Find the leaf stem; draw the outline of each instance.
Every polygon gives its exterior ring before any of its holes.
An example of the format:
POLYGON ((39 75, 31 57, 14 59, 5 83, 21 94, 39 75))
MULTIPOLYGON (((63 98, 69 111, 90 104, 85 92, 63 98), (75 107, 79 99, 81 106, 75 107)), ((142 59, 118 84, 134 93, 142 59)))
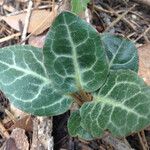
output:
POLYGON ((74 99, 76 103, 80 106, 82 106, 83 103, 81 99, 77 93, 72 93, 71 95, 74 99))
POLYGON ((81 90, 80 89, 79 94, 81 97, 81 98, 84 102, 91 101, 90 97, 89 96, 85 91, 81 90))
POLYGON ((92 97, 91 94, 84 92, 86 91, 81 90, 78 92, 70 94, 78 105, 81 106, 82 106, 84 102, 87 102, 92 101, 92 97))

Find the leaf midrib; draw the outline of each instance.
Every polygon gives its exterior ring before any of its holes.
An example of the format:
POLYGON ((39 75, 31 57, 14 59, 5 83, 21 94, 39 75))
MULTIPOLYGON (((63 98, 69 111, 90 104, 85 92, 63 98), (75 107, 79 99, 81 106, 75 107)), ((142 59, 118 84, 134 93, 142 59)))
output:
POLYGON ((124 42, 124 40, 123 40, 118 48, 116 52, 113 56, 110 62, 109 67, 110 69, 112 65, 114 61, 114 60, 116 57, 124 42))
POLYGON ((133 109, 126 106, 122 103, 120 102, 115 101, 112 99, 107 97, 107 99, 105 96, 105 98, 102 96, 95 96, 95 102, 97 103, 101 103, 107 105, 109 105, 113 107, 114 110, 116 106, 117 107, 118 107, 122 109, 122 110, 126 110, 126 111, 134 114, 138 116, 139 117, 141 117, 147 119, 147 117, 142 115, 135 111, 133 109))
POLYGON ((66 28, 70 43, 71 43, 73 58, 73 62, 75 70, 76 83, 78 88, 81 89, 82 89, 81 82, 81 78, 80 75, 81 77, 80 73, 80 69, 79 65, 77 61, 77 56, 75 46, 72 38, 70 32, 69 28, 66 21, 65 15, 63 13, 64 24, 66 28))
POLYGON ((16 70, 24 73, 25 74, 31 75, 43 81, 47 84, 50 84, 51 82, 51 80, 45 77, 40 75, 40 74, 37 73, 32 71, 32 70, 23 69, 17 66, 8 64, 4 62, 0 61, 0 63, 7 66, 8 67, 16 70))

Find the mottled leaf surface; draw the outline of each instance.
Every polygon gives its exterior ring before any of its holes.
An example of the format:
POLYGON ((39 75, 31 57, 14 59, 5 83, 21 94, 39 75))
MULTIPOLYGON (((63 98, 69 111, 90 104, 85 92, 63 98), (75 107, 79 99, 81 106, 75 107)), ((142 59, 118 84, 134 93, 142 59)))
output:
POLYGON ((89 0, 71 0, 71 11, 77 14, 82 13, 84 10, 85 12, 86 7, 87 9, 87 4, 91 1, 89 0))
POLYGON ((68 121, 68 125, 67 125, 69 133, 72 137, 78 137, 82 139, 91 140, 93 139, 93 136, 87 131, 83 128, 82 127, 80 123, 81 121, 80 113, 78 109, 77 111, 71 113, 71 115, 68 121))
POLYGON ((109 68, 112 70, 126 69, 130 69, 136 72, 138 72, 138 56, 137 49, 132 41, 129 40, 118 35, 114 35, 107 33, 105 33, 101 35, 101 39, 104 46, 104 48, 108 57, 109 61, 109 68))
POLYGON ((95 29, 88 24, 77 16, 69 12, 62 12, 56 19, 52 25, 51 29, 48 33, 45 44, 43 50, 44 57, 44 61, 47 71, 52 79, 54 84, 56 88, 66 93, 70 93, 78 91, 82 89, 88 92, 96 90, 104 83, 108 70, 108 64, 106 58, 105 53, 99 38, 99 34, 95 30, 95 29))
POLYGON ((71 103, 71 99, 66 96, 63 96, 60 94, 54 89, 53 89, 51 80, 48 76, 45 68, 43 63, 43 59, 42 50, 31 46, 9 46, 11 47, 2 48, 0 51, 0 88, 15 106, 29 113, 37 115, 57 115, 63 113, 68 110, 71 103))
POLYGON ((140 130, 150 124, 150 103, 149 96, 147 96, 147 92, 149 88, 145 84, 142 79, 139 78, 135 72, 127 70, 125 71, 120 70, 122 71, 112 71, 107 81, 104 86, 100 90, 98 95, 95 95, 92 102, 90 102, 83 104, 80 110, 81 120, 82 123, 84 128, 89 130, 88 131, 95 137, 100 137, 105 133, 103 132, 107 130, 111 132, 113 136, 125 136, 133 132, 139 131, 140 130))

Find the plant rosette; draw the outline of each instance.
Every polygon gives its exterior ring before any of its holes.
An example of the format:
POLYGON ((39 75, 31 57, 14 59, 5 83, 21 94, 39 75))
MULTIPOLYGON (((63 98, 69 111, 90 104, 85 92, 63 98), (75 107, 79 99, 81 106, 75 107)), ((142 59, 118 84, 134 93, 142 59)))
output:
POLYGON ((69 110, 73 102, 77 102, 79 109, 72 113, 68 122, 68 130, 71 136, 89 140, 102 137, 106 131, 111 133, 114 136, 124 136, 141 130, 150 124, 150 105, 149 88, 137 74, 138 68, 138 56, 137 49, 131 41, 122 37, 105 33, 100 35, 93 27, 77 16, 69 12, 63 12, 58 15, 52 25, 50 30, 47 35, 43 49, 36 48, 28 45, 23 46, 19 45, 5 47, 0 49, 0 88, 5 94, 13 105, 28 113, 40 116, 53 116, 61 114, 69 110))

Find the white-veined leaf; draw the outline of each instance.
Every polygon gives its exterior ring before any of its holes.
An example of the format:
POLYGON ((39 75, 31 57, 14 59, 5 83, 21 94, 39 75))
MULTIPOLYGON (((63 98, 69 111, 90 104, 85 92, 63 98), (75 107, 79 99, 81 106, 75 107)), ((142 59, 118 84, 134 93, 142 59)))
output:
POLYGON ((57 115, 63 113, 68 110, 71 103, 71 99, 66 96, 63 96, 54 89, 53 89, 51 80, 50 79, 47 74, 46 70, 43 63, 43 59, 42 50, 31 46, 11 46, 4 48, 0 49, 0 88, 15 106, 29 113, 37 115, 57 115))
POLYGON ((83 125, 83 127, 87 130, 95 137, 101 137, 104 133, 106 130, 111 132, 113 136, 125 136, 134 132, 136 132, 143 129, 144 128, 149 125, 150 121, 150 97, 146 95, 149 90, 149 89, 142 79, 139 78, 135 72, 127 70, 125 71, 119 70, 121 71, 112 71, 109 76, 107 81, 101 89, 98 95, 94 95, 93 101, 83 104, 83 105, 80 110, 81 121, 83 125))
POLYGON ((84 129, 82 127, 80 123, 81 122, 81 118, 80 115, 79 110, 76 111, 71 113, 71 115, 68 121, 67 127, 68 127, 69 134, 73 137, 78 137, 82 139, 91 140, 93 139, 93 136, 88 132, 84 129))
POLYGON ((118 35, 108 34, 110 33, 105 33, 101 35, 101 39, 104 46, 104 48, 108 57, 109 61, 109 68, 112 70, 126 69, 130 69, 136 72, 138 72, 138 54, 137 49, 132 41, 129 40, 118 35))
POLYGON ((95 29, 77 16, 69 12, 62 12, 56 19, 52 25, 51 29, 48 33, 43 50, 44 57, 44 61, 47 71, 51 77, 57 89, 65 92, 63 93, 69 93, 76 92, 82 89, 86 91, 86 92, 90 92, 98 89, 104 82, 106 78, 108 71, 108 61, 107 63, 105 52, 99 39, 99 33, 97 33, 95 29))

